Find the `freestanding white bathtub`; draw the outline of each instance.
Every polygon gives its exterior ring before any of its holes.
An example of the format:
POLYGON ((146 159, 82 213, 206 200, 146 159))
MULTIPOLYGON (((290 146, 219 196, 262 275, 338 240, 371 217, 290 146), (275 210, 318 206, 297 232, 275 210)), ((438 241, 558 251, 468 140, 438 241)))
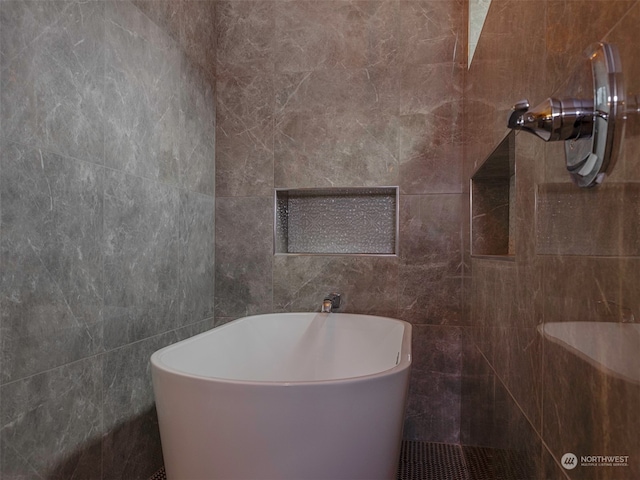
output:
POLYGON ((286 313, 245 317, 155 352, 151 358, 153 382, 166 471, 168 480, 250 479, 255 480, 280 479, 357 480, 396 479, 411 359, 411 326, 406 322, 384 317, 335 313, 286 313))

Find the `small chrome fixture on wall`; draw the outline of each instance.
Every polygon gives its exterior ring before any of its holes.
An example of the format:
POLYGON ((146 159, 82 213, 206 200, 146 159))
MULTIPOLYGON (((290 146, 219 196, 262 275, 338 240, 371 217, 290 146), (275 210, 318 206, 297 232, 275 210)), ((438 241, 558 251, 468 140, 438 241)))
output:
POLYGON ((526 131, 548 141, 565 141, 566 167, 574 183, 581 187, 590 187, 600 184, 611 171, 615 165, 624 133, 624 122, 627 111, 625 107, 625 92, 620 57, 616 46, 608 43, 598 43, 591 46, 586 53, 590 61, 593 80, 593 98, 582 99, 572 98, 549 98, 532 109, 526 99, 515 104, 508 120, 508 128, 526 131))

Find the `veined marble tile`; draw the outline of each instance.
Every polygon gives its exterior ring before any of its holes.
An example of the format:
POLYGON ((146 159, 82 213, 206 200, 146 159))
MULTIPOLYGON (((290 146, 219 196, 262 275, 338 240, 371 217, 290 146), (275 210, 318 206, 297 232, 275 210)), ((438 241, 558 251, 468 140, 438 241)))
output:
POLYGON ((217 1, 215 15, 216 19, 217 51, 217 77, 223 78, 273 72, 274 66, 275 32, 275 14, 276 2, 269 0, 248 0, 244 1, 217 1))
POLYGON ((342 69, 363 68, 375 66, 388 66, 395 63, 398 55, 399 31, 398 2, 391 0, 346 1, 342 0, 314 1, 300 1, 276 2, 276 70, 283 72, 300 72, 323 69, 342 69))
POLYGON ((442 62, 437 64, 417 65, 406 64, 402 66, 399 75, 400 79, 398 87, 399 91, 399 110, 402 115, 417 114, 429 114, 448 107, 452 109, 451 114, 446 120, 451 126, 460 123, 462 113, 460 101, 463 89, 464 67, 454 62, 442 62))
MULTIPOLYGON (((217 2, 213 0, 182 0, 180 12, 180 45, 190 61, 198 65, 213 79, 216 75, 217 55, 217 39, 215 11, 217 2)), ((168 3, 176 3, 172 0, 168 3)))
POLYGON ((614 26, 625 13, 635 4, 635 0, 617 0, 612 2, 608 1, 598 0, 579 5, 574 2, 565 0, 548 0, 546 10, 546 26, 545 39, 547 46, 546 66, 548 79, 547 86, 553 91, 562 86, 571 71, 572 65, 577 65, 586 61, 584 53, 590 44, 603 38, 614 26), (582 28, 587 24, 591 28, 582 28))
POLYGON ((400 264, 399 269, 398 317, 414 324, 457 325, 467 323, 466 319, 462 317, 462 278, 448 272, 443 262, 420 265, 410 265, 400 264))
POLYGON ((398 74, 394 68, 371 67, 364 69, 328 69, 306 72, 283 73, 275 76, 276 110, 278 117, 290 113, 302 113, 331 116, 353 111, 363 112, 378 111, 390 114, 397 114, 398 74))
POLYGON ((217 197, 216 202, 215 239, 216 278, 215 283, 216 300, 215 309, 216 317, 234 317, 273 312, 272 300, 273 224, 273 197, 217 197))
POLYGON ((101 462, 102 450, 101 436, 102 428, 101 406, 102 398, 102 365, 99 357, 93 357, 4 385, 1 390, 2 396, 1 416, 2 426, 0 433, 2 441, 0 471, 2 478, 12 479, 33 478, 50 478, 54 480, 100 480, 102 476, 101 462))
POLYGON ((181 186, 187 190, 213 196, 215 192, 215 183, 216 159, 215 155, 216 141, 216 104, 214 96, 214 80, 208 77, 206 72, 191 63, 187 58, 183 56, 182 60, 180 94, 180 122, 179 153, 178 167, 181 186))
POLYGON ((177 43, 129 2, 105 2, 106 46, 105 165, 147 178, 175 184, 179 183, 179 151, 180 111, 180 56, 177 43))
POLYGON ((215 199, 210 197, 192 193, 180 193, 179 245, 179 291, 180 305, 179 309, 180 325, 184 325, 201 321, 213 316, 214 310, 214 293, 215 275, 214 262, 215 246, 214 242, 215 228, 215 199))
POLYGON ((640 449, 640 442, 637 432, 640 427, 636 413, 640 398, 640 385, 611 377, 585 362, 573 353, 551 342, 544 342, 544 405, 543 428, 546 443, 554 457, 559 460, 564 453, 571 452, 580 458, 584 455, 629 455, 628 467, 583 467, 579 464, 574 471, 568 472, 570 478, 588 480, 606 478, 625 480, 637 479, 640 474, 640 464, 634 459, 640 449))
POLYGON ((133 4, 159 26, 179 44, 182 51, 188 58, 190 63, 197 65, 211 78, 215 77, 216 57, 216 43, 215 0, 132 0, 133 4))
POLYGON ((270 195, 273 187, 273 173, 274 151, 273 147, 274 123, 274 94, 272 77, 259 75, 250 77, 236 77, 217 80, 216 169, 216 192, 218 196, 255 195, 270 195))
POLYGON ((446 62, 462 63, 466 57, 466 15, 463 9, 464 2, 457 0, 442 2, 426 1, 400 1, 400 53, 403 64, 408 65, 422 65, 446 62))
POLYGON ((283 312, 308 311, 319 311, 324 295, 333 292, 341 293, 341 312, 397 317, 397 303, 398 259, 393 257, 313 256, 293 256, 279 255, 274 258, 274 310, 283 312))
POLYGON ((173 329, 177 326, 179 297, 178 289, 179 261, 179 194, 176 188, 109 170, 105 180, 104 217, 104 231, 105 332, 105 346, 110 349, 173 329))
POLYGON ((398 120, 396 116, 382 115, 374 115, 364 112, 350 112, 344 114, 329 116, 320 116, 311 114, 295 113, 283 115, 276 126, 275 149, 275 186, 299 188, 308 187, 375 186, 396 185, 398 172, 398 120))
POLYGON ((417 325, 413 327, 412 340, 413 345, 412 354, 413 360, 410 384, 411 397, 407 411, 405 428, 409 427, 413 432, 409 434, 412 438, 428 438, 432 441, 447 443, 455 443, 454 439, 459 438, 460 428, 460 407, 461 379, 463 362, 462 347, 462 331, 460 327, 444 326, 431 326, 417 325), (416 422, 415 417, 423 419, 416 422))
POLYGON ((443 105, 426 114, 404 115, 400 117, 400 133, 399 182, 402 193, 413 194, 463 193, 462 173, 463 157, 462 153, 463 143, 459 130, 462 123, 454 121, 461 113, 461 105, 457 103, 443 105))
POLYGON ((538 185, 536 200, 536 253, 544 255, 567 255, 634 256, 640 253, 640 233, 638 225, 640 218, 640 189, 636 183, 605 182, 597 188, 589 189, 579 189, 572 183, 538 185))
POLYGON ((162 466, 162 453, 152 386, 150 356, 159 349, 192 336, 199 328, 199 324, 194 324, 110 351, 102 355, 103 373, 102 387, 104 396, 103 405, 104 434, 103 439, 103 479, 118 479, 147 480, 162 466))
POLYGON ((435 264, 443 266, 449 274, 461 274, 462 247, 461 228, 461 215, 463 196, 458 194, 444 195, 401 195, 400 212, 400 222, 401 238, 400 245, 402 263, 410 266, 435 264))
POLYGON ((36 1, 22 0, 20 1, 3 1, 0 7, 0 24, 2 28, 0 32, 0 57, 3 67, 25 49, 39 36, 47 29, 53 27, 62 18, 64 11, 76 2, 70 1, 36 1))
POLYGON ((102 304, 103 298, 102 255, 100 245, 103 235, 102 217, 103 213, 102 196, 104 170, 92 164, 57 156, 37 149, 6 142, 2 149, 1 168, 2 240, 2 262, 1 288, 4 293, 0 302, 2 306, 2 381, 9 381, 30 375, 101 351, 103 344, 102 304))
POLYGON ((23 2, 5 1, 0 5, 3 52, 1 61, 2 79, 0 118, 4 139, 37 146, 59 154, 103 164, 104 140, 103 122, 104 116, 104 2, 23 2))

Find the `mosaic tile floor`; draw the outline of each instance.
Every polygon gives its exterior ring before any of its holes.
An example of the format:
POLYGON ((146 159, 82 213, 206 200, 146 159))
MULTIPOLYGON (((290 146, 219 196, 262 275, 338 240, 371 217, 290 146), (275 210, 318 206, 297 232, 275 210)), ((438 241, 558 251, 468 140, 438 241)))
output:
MULTIPOLYGON (((526 459, 512 451, 466 446, 421 442, 403 441, 400 462, 397 480, 528 480, 533 478, 532 467, 526 459)), ((148 480, 167 480, 163 468, 148 480)))

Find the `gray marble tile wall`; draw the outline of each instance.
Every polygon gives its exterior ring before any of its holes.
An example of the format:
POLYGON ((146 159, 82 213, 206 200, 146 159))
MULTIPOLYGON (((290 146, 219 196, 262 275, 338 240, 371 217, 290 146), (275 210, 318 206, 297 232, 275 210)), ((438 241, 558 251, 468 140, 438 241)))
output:
POLYGON ((119 1, 5 1, 0 2, 0 121, 2 146, 0 156, 0 477, 4 479, 146 479, 162 465, 148 361, 153 350, 211 327, 214 313, 215 119, 215 14, 213 1, 119 1))
POLYGON ((459 356, 463 301, 462 216, 463 212, 462 151, 461 124, 466 35, 464 0, 333 0, 319 1, 223 0, 216 3, 217 62, 216 187, 216 317, 219 322, 245 315, 281 311, 318 311, 323 296, 333 289, 343 293, 343 311, 384 315, 406 319, 415 325, 414 349, 417 364, 412 381, 405 433, 408 438, 452 442, 459 440, 461 367, 459 356), (303 256, 273 256, 273 188, 394 186, 400 186, 400 254, 395 257, 303 256), (434 356, 455 360, 430 363, 434 356))
MULTIPOLYGON (((463 327, 462 442, 499 447, 505 438, 516 448, 528 453, 538 466, 537 479, 636 479, 640 474, 640 448, 636 410, 640 400, 640 385, 615 377, 540 335, 544 325, 578 321, 594 325, 640 318, 637 219, 638 212, 637 173, 639 169, 638 130, 631 118, 617 167, 602 189, 579 190, 571 184, 564 169, 562 144, 546 144, 526 134, 516 135, 515 262, 503 262, 470 257, 467 238, 463 253, 466 264, 465 295, 470 301, 471 327, 463 327), (572 470, 563 469, 559 461, 567 451, 579 455, 630 455, 627 467, 577 467, 572 470), (603 311, 602 302, 612 307, 603 311)), ((640 3, 636 0, 576 2, 569 0, 522 1, 516 0, 493 0, 465 85, 465 144, 464 175, 467 179, 506 134, 506 118, 512 103, 527 96, 533 105, 556 93, 566 94, 565 80, 582 61, 582 52, 594 41, 610 41, 620 47, 627 92, 638 91, 638 43, 633 41, 640 16, 640 3)), ((600 353, 617 351, 621 346, 605 335, 597 337, 600 353)), ((637 357, 628 357, 629 365, 637 364, 637 357)), ((465 207, 465 224, 470 213, 465 207)))

